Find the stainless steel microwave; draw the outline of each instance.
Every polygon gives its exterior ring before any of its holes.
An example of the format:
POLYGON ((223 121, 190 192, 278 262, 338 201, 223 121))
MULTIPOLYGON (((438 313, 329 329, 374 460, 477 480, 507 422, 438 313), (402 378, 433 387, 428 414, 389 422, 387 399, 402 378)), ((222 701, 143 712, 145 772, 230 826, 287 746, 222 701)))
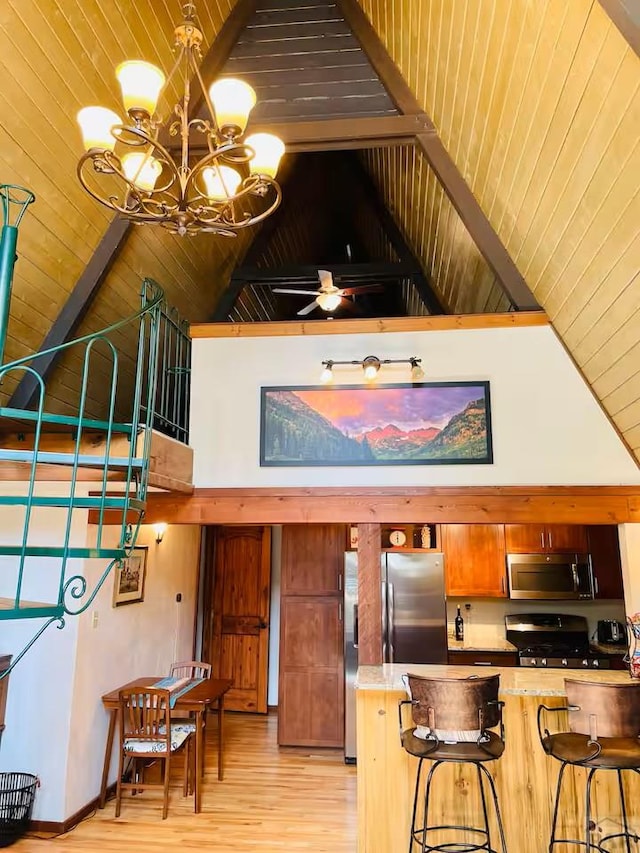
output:
POLYGON ((509 596, 513 599, 594 599, 593 573, 589 554, 516 554, 507 556, 507 562, 509 585, 509 596))

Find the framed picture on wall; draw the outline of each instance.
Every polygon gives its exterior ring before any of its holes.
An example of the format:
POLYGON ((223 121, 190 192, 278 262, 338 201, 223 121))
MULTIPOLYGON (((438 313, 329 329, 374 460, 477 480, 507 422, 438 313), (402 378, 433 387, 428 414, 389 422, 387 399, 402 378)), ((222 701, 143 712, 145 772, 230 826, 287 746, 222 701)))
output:
POLYGON ((465 381, 400 384, 275 387, 261 387, 260 466, 347 466, 489 464, 493 463, 489 381, 465 381))
POLYGON ((116 564, 115 569, 113 604, 114 607, 143 601, 148 547, 135 547, 131 552, 129 556, 123 559, 120 564, 116 564))

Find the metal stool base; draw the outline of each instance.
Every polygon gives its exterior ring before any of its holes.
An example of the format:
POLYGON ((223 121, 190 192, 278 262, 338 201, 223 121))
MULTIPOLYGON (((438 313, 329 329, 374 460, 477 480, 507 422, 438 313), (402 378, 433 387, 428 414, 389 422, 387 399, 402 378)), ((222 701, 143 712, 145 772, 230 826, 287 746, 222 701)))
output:
POLYGON ((418 845, 421 853, 475 853, 480 850, 486 853, 507 853, 501 816, 495 787, 492 777, 480 761, 467 761, 435 760, 429 771, 425 784, 424 807, 424 825, 416 828, 416 818, 422 768, 424 759, 420 757, 416 778, 409 849, 409 853, 414 853, 414 845, 418 845), (484 820, 484 827, 475 827, 457 824, 447 825, 428 825, 428 813, 431 784, 436 771, 442 764, 463 763, 472 764, 476 766, 484 820), (488 817, 486 797, 483 782, 483 774, 488 781, 494 805, 501 845, 501 852, 492 846, 488 817), (444 841, 434 845, 428 843, 428 834, 449 829, 454 832, 464 832, 481 836, 478 841, 444 841))

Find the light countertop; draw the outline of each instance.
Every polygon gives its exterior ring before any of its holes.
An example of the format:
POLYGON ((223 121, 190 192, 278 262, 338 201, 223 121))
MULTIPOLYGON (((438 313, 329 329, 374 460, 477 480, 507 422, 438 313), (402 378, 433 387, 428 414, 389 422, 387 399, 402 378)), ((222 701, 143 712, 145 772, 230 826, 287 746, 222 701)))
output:
POLYGON ((475 637, 471 636, 460 641, 456 640, 453 636, 448 635, 448 651, 476 651, 499 652, 507 652, 516 653, 516 647, 505 639, 498 636, 493 636, 489 638, 475 637))
POLYGON ((465 678, 471 676, 484 676, 498 673, 500 677, 500 694, 508 695, 565 696, 564 679, 567 678, 617 684, 634 683, 627 671, 593 671, 557 669, 545 669, 510 667, 484 667, 480 670, 475 666, 455 666, 428 664, 385 664, 377 666, 360 666, 356 678, 356 688, 360 690, 405 691, 401 676, 409 672, 418 675, 449 678, 465 678))

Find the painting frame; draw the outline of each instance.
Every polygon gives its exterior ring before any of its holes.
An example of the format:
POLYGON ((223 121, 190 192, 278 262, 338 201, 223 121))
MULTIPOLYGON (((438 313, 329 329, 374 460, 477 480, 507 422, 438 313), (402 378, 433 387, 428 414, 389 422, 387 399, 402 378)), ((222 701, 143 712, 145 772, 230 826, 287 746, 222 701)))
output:
POLYGON ((131 551, 121 562, 116 564, 114 572, 113 607, 143 602, 145 585, 148 550, 148 546, 135 546, 131 551))
POLYGON ((490 382, 485 380, 450 381, 412 383, 356 384, 282 386, 261 386, 260 391, 260 426, 259 451, 261 467, 341 467, 431 465, 445 465, 494 464, 490 382), (338 458, 324 459, 307 456, 303 458, 278 458, 273 451, 274 443, 273 432, 274 428, 273 402, 272 395, 284 392, 317 392, 323 394, 352 394, 359 391, 365 394, 378 395, 385 391, 398 390, 410 395, 422 389, 473 389, 477 389, 481 395, 484 407, 484 451, 476 456, 459 456, 443 454, 439 456, 414 458, 338 458))

